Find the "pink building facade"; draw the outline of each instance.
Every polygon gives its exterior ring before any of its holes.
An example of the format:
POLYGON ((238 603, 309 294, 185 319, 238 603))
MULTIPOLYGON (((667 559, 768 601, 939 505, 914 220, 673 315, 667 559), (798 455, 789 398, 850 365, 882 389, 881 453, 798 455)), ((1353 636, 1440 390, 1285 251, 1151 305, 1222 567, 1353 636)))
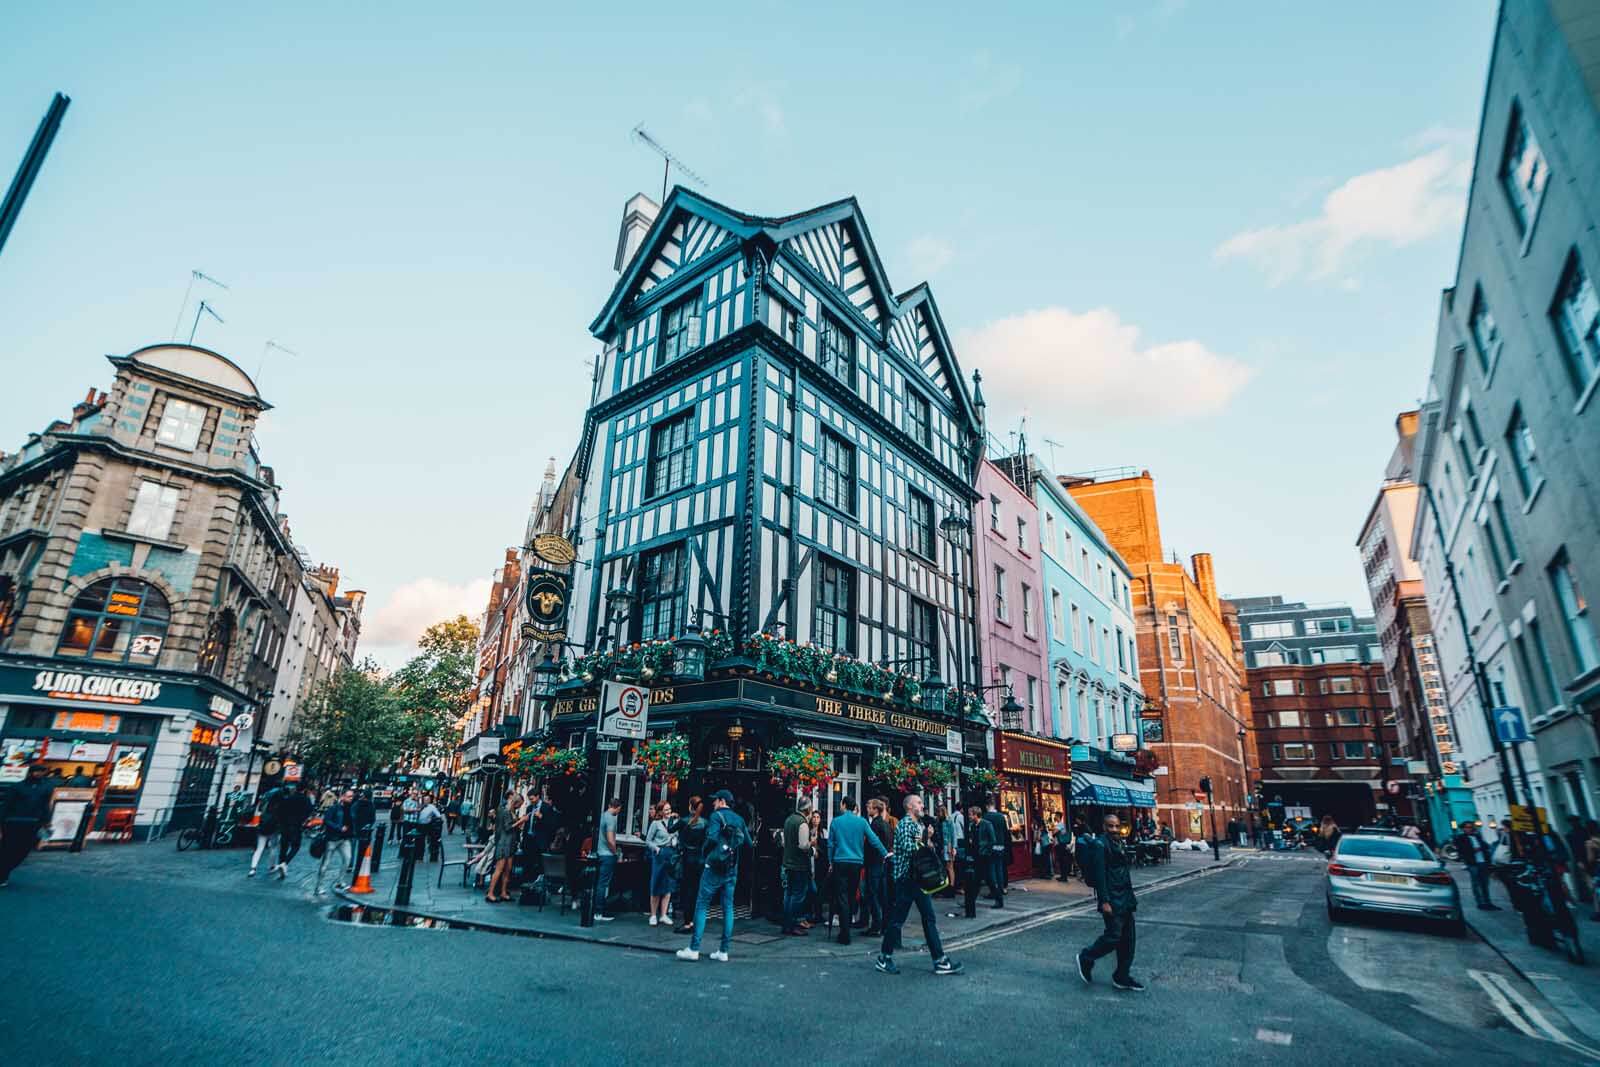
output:
MULTIPOLYGON (((979 498, 973 519, 977 598, 976 619, 984 686, 1007 684, 1026 709, 1023 726, 1028 733, 1049 736, 1053 733, 1037 505, 1029 492, 1018 487, 987 457, 978 468, 977 487, 979 498)), ((996 710, 1006 697, 1003 689, 987 694, 988 707, 996 710)))

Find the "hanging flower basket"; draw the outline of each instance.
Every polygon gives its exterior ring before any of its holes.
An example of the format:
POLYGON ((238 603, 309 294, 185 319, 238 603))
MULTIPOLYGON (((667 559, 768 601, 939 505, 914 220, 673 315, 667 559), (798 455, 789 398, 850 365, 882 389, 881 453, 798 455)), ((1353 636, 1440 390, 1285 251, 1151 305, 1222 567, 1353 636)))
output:
POLYGON ((962 775, 966 778, 969 788, 985 792, 993 792, 999 785, 999 774, 991 768, 976 767, 974 768, 963 768, 962 775))
POLYGON ((931 760, 920 765, 919 770, 919 777, 922 784, 927 790, 941 792, 955 781, 955 774, 951 764, 941 761, 931 760))
POLYGON ((919 768, 916 764, 888 754, 881 754, 874 759, 871 769, 872 778, 882 782, 888 786, 903 793, 911 791, 918 781, 919 768))
POLYGON ((673 734, 643 742, 638 748, 637 761, 645 768, 647 776, 652 778, 673 779, 686 775, 690 768, 689 741, 687 735, 673 734))
POLYGON ((550 747, 532 757, 530 773, 539 778, 557 778, 579 776, 587 770, 587 755, 584 750, 576 748, 567 748, 561 749, 550 747))
MULTIPOLYGON (((570 673, 586 683, 599 679, 622 677, 635 677, 644 681, 671 674, 675 665, 676 644, 674 640, 655 639, 578 657, 572 663, 570 673)), ((707 643, 706 662, 708 667, 728 659, 736 649, 732 636, 721 630, 713 630, 704 635, 707 643)))
POLYGON ((773 783, 783 785, 787 794, 794 795, 816 789, 825 789, 833 779, 833 763, 829 754, 816 747, 802 744, 796 744, 771 751, 767 757, 773 783))

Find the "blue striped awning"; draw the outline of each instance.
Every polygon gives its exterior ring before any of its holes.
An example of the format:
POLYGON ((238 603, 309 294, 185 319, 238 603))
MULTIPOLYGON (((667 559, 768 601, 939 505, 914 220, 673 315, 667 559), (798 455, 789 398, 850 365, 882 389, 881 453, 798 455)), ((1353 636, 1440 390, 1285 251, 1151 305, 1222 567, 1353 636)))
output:
POLYGON ((1124 787, 1125 783, 1109 777, 1085 771, 1075 770, 1072 777, 1072 803, 1108 806, 1127 806, 1131 803, 1128 792, 1124 787))
POLYGON ((1153 784, 1135 781, 1129 781, 1123 783, 1129 796, 1129 801, 1132 806, 1152 809, 1156 807, 1156 798, 1153 784))

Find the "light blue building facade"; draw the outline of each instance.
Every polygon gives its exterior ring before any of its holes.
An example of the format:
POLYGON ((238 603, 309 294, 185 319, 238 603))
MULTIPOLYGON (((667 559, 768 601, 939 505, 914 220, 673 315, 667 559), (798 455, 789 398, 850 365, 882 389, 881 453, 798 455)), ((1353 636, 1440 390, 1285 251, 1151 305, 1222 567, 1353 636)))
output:
POLYGON ((1018 484, 1030 485, 1038 510, 1041 580, 1050 672, 1051 730, 1055 737, 1083 742, 1102 750, 1111 750, 1114 734, 1134 734, 1144 697, 1139 686, 1136 633, 1132 616, 1130 570, 1099 529, 1037 456, 1024 454, 1007 459, 1000 464, 1018 484))

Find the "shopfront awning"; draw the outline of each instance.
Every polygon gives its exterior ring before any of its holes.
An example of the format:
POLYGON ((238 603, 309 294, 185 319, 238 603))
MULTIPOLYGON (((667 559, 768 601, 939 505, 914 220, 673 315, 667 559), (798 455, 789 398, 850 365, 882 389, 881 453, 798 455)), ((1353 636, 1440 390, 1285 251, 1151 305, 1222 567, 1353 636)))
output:
POLYGON ((1096 805, 1117 807, 1128 806, 1131 802, 1126 786, 1132 784, 1093 772, 1074 770, 1072 777, 1072 803, 1076 805, 1096 805))
POLYGON ((1130 806, 1149 808, 1156 808, 1156 797, 1153 784, 1135 781, 1125 781, 1121 783, 1128 794, 1130 806))

